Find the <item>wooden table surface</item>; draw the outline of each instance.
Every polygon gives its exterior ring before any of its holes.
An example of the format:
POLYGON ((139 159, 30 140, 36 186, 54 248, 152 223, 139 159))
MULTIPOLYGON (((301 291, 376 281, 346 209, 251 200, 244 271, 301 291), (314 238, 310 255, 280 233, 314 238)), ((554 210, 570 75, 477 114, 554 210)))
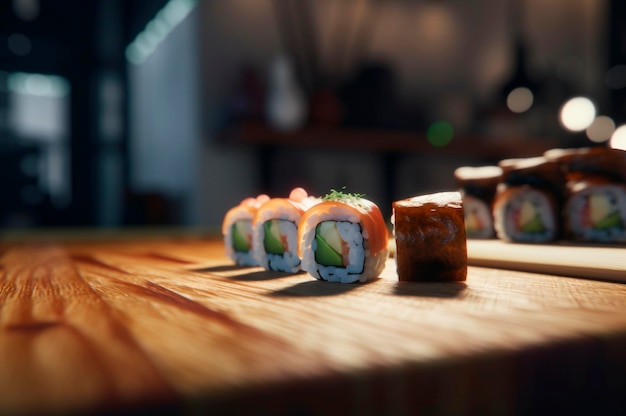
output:
POLYGON ((305 274, 290 275, 236 267, 224 256, 221 241, 205 237, 150 237, 132 239, 0 242, 0 414, 86 413, 165 409, 168 413, 256 414, 535 414, 539 411, 591 411, 595 414, 617 414, 626 409, 626 284, 470 266, 466 283, 420 283, 398 282, 392 258, 380 278, 366 284, 347 285, 317 281, 305 274))

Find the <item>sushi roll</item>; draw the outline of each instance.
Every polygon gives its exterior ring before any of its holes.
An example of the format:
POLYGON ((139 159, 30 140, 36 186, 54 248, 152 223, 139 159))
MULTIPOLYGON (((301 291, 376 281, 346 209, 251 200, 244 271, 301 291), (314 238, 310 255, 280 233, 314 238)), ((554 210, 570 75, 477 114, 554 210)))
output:
POLYGON ((573 240, 605 242, 626 242, 626 184, 612 183, 601 177, 588 177, 584 179, 569 179, 567 188, 569 192, 564 208, 565 226, 568 234, 573 240))
POLYGON ((302 188, 294 188, 288 198, 271 198, 259 207, 252 223, 252 238, 253 256, 257 263, 267 270, 294 273, 301 271, 301 260, 298 254, 298 226, 302 216, 307 209, 319 202, 318 198, 309 197, 306 191, 302 188))
POLYGON ((568 238, 579 241, 610 242, 626 242, 626 152, 600 147, 575 149, 553 149, 545 153, 548 157, 560 161, 566 176, 564 210, 563 208, 564 225, 568 238))
POLYGON ((462 197, 464 207, 466 234, 468 238, 481 238, 486 239, 495 237, 495 229, 493 223, 492 206, 495 193, 502 174, 502 169, 498 166, 490 166, 470 167, 458 167, 454 173, 456 181, 462 197))
POLYGON ((613 149, 606 147, 599 146, 595 147, 589 147, 566 149, 552 149, 545 152, 544 155, 547 159, 560 163, 565 174, 576 173, 595 174, 606 178, 614 182, 626 183, 626 152, 621 150, 613 149))
POLYGON ((418 196, 393 202, 393 220, 396 245, 396 262, 399 281, 466 281, 467 269, 467 248, 466 229, 464 223, 465 216, 462 197, 459 192, 442 192, 418 196))
POLYGON ((501 181, 498 185, 493 205, 494 228, 498 237, 503 240, 513 242, 536 243, 553 241, 560 237, 561 229, 561 217, 562 187, 563 179, 559 164, 541 156, 531 158, 502 160, 499 164, 503 171, 501 181))
POLYGON ((299 232, 299 252, 302 259, 302 268, 318 280, 346 283, 363 282, 378 277, 384 268, 388 255, 388 228, 378 206, 358 194, 345 193, 334 190, 322 198, 322 202, 309 209, 302 217, 299 232))
POLYGON ((259 263, 254 259, 252 247, 252 223, 255 215, 259 207, 270 199, 268 195, 262 194, 254 198, 249 198, 245 199, 238 205, 230 209, 225 216, 222 225, 222 232, 227 256, 233 260, 236 264, 243 266, 255 266, 259 263))

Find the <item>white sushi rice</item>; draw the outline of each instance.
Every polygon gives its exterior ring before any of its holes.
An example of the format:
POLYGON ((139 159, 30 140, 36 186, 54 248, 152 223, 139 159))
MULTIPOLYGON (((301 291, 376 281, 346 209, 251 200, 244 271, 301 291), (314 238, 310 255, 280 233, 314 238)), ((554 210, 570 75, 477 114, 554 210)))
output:
MULTIPOLYGON (((287 237, 287 249, 282 255, 278 254, 266 253, 264 248, 258 251, 260 253, 264 253, 263 255, 258 257, 257 260, 261 266, 268 270, 288 272, 294 273, 300 271, 301 260, 297 255, 297 227, 294 222, 285 220, 279 220, 279 228, 281 235, 282 235, 287 237)), ((263 236, 264 234, 264 230, 262 230, 263 236)))
POLYGON ((507 241, 534 243, 550 241, 556 239, 559 214, 555 210, 551 201, 545 193, 537 189, 525 186, 512 188, 503 196, 504 200, 497 201, 494 205, 493 213, 495 230, 498 237, 507 241), (512 212, 520 207, 526 200, 531 202, 535 209, 538 213, 545 228, 544 232, 526 232, 519 230, 514 218, 512 212))
POLYGON ((623 227, 614 227, 602 229, 596 229, 583 224, 582 213, 586 206, 588 198, 593 194, 603 194, 608 196, 612 202, 613 207, 615 211, 619 212, 623 224, 626 224, 626 187, 623 185, 616 185, 609 184, 592 186, 581 190, 571 195, 566 202, 564 212, 567 225, 574 238, 587 241, 618 242, 622 242, 626 241, 626 229, 623 227))
MULTIPOLYGON (((348 258, 349 260, 349 265, 345 267, 327 266, 318 264, 319 275, 323 280, 334 281, 345 283, 350 283, 356 281, 356 275, 363 274, 364 260, 363 238, 359 224, 357 224, 345 221, 336 222, 336 226, 340 236, 349 246, 348 258)), ((313 249, 317 250, 315 239, 313 242, 313 249)))
POLYGON ((235 251, 234 254, 234 260, 238 265, 247 266, 257 266, 258 264, 256 260, 253 256, 251 251, 245 252, 239 252, 235 251))
POLYGON ((378 277, 384 268, 388 253, 387 249, 381 251, 374 256, 370 256, 367 232, 361 226, 358 216, 349 211, 344 211, 337 208, 331 208, 328 212, 308 218, 308 222, 300 224, 302 228, 301 250, 302 256, 302 268, 317 279, 343 283, 353 283, 357 281, 363 282, 378 277), (348 256, 350 264, 346 267, 326 266, 317 263, 315 259, 316 244, 315 237, 317 225, 325 221, 335 221, 341 238, 349 244, 350 250, 348 256))
POLYGON ((279 209, 262 209, 258 212, 254 222, 252 231, 253 251, 253 255, 258 264, 268 270, 295 273, 300 271, 301 261, 297 254, 298 245, 297 240, 298 231, 297 226, 301 216, 300 212, 293 207, 284 206, 279 209), (286 237, 287 246, 283 255, 267 253, 264 244, 265 234, 264 223, 271 220, 279 220, 279 228, 281 235, 286 237))

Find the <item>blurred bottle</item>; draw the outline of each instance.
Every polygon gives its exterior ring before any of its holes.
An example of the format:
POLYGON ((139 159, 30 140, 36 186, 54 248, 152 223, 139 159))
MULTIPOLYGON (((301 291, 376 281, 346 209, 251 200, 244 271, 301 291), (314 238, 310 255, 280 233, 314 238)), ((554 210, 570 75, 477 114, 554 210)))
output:
POLYGON ((267 99, 266 104, 266 116, 268 121, 271 126, 279 130, 293 130, 302 126, 305 122, 307 115, 307 104, 306 99, 296 79, 291 61, 285 55, 279 55, 272 63, 270 70, 270 74, 267 99))

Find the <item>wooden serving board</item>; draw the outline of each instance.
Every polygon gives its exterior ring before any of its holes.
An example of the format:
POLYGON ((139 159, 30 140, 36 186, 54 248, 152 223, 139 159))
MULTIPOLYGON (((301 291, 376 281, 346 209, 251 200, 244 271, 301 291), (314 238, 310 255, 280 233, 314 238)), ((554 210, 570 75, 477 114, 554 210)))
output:
POLYGON ((584 245, 572 243, 538 244, 528 244, 510 243, 495 239, 489 240, 479 240, 468 240, 468 260, 471 265, 533 272, 611 281, 626 282, 626 246, 592 245, 584 245))
POLYGON ((626 411, 626 285, 615 283, 470 266, 466 283, 399 283, 392 258, 380 278, 366 284, 342 284, 317 281, 305 274, 285 274, 235 266, 224 255, 222 241, 203 238, 152 238, 133 240, 51 243, 0 243, 0 414, 44 414, 146 410, 163 407, 170 413, 253 414, 532 414, 550 411, 598 414, 626 411))

